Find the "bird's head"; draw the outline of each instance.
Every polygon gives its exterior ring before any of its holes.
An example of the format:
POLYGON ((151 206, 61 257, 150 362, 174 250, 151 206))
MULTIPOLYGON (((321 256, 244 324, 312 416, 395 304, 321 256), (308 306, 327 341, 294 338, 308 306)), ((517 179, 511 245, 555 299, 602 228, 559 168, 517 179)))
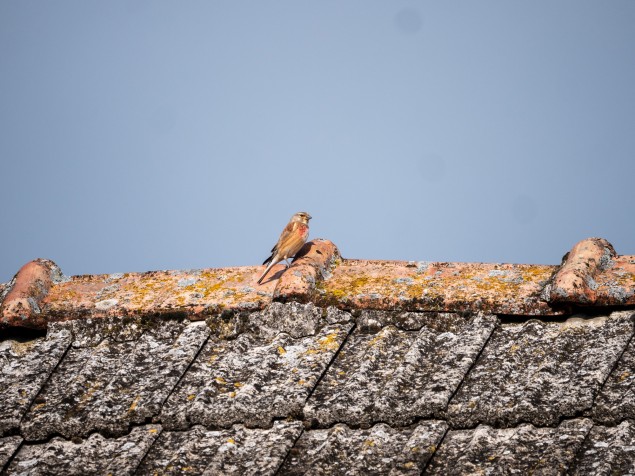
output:
POLYGON ((309 220, 312 218, 308 213, 304 212, 299 212, 295 214, 294 214, 290 221, 297 221, 308 225, 309 220))

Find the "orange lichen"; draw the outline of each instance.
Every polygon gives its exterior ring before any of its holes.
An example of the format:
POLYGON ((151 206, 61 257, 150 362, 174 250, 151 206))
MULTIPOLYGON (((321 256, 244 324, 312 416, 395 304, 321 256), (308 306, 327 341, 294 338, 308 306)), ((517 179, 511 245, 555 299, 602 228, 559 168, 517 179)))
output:
POLYGON ((133 412, 137 407, 139 400, 140 402, 141 397, 139 394, 134 400, 130 406, 128 410, 128 412, 129 414, 133 412))

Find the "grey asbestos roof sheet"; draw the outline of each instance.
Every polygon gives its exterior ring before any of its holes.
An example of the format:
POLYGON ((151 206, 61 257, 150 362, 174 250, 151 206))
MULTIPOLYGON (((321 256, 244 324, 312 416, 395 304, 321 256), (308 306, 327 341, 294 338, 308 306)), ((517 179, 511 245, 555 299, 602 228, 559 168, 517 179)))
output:
POLYGON ((0 342, 0 403, 0 436, 7 434, 12 428, 16 428, 37 394, 63 356, 70 344, 71 334, 68 330, 62 329, 57 332, 51 330, 46 338, 40 338, 25 342, 7 340, 0 342))
POLYGON ((513 428, 498 429, 483 425, 473 430, 451 430, 446 436, 443 443, 434 456, 428 470, 429 474, 438 475, 461 474, 486 474, 490 475, 517 474, 532 474, 555 475, 565 473, 571 466, 593 424, 589 419, 574 419, 562 423, 556 427, 537 428, 530 424, 523 424, 513 428))
POLYGON ((609 427, 598 425, 592 427, 578 456, 574 469, 573 474, 582 476, 591 474, 600 475, 635 474, 635 422, 631 420, 625 420, 617 426, 609 427))
POLYGON ((133 427, 129 434, 116 438, 106 438, 99 434, 94 434, 84 440, 76 442, 57 437, 43 444, 26 444, 22 446, 8 468, 7 473, 34 476, 45 476, 53 474, 67 475, 130 474, 135 470, 146 453, 159 434, 160 426, 156 425, 133 427))
POLYGON ((632 390, 633 358, 633 310, 554 321, 511 322, 497 316, 432 313, 362 311, 353 313, 294 303, 275 303, 263 311, 220 314, 198 323, 175 317, 132 317, 62 322, 50 326, 46 337, 30 337, 25 343, 6 338, 0 341, 0 467, 2 474, 297 474, 505 474, 532 471, 542 474, 632 473, 635 442, 632 390))
POLYGON ((23 436, 28 440, 42 440, 58 433, 66 438, 83 437, 95 431, 102 431, 108 434, 124 434, 131 424, 140 424, 157 415, 169 393, 192 361, 209 334, 209 330, 203 322, 183 326, 183 330, 177 337, 168 332, 164 335, 148 332, 133 341, 113 342, 108 337, 95 346, 70 348, 65 357, 52 375, 23 419, 21 427, 23 436))
POLYGON ((499 325, 474 367, 467 376, 448 407, 448 420, 452 427, 473 427, 480 423, 496 426, 514 426, 522 422, 530 422, 539 426, 552 426, 557 424, 562 417, 571 417, 591 408, 597 394, 633 335, 633 324, 630 311, 590 319, 570 319, 563 323, 531 320, 522 324, 499 325))
POLYGON ((161 417, 167 428, 182 429, 191 424, 226 427, 239 422, 252 426, 269 426, 274 418, 297 417, 301 414, 304 403, 349 331, 351 324, 326 325, 316 335, 295 339, 287 334, 280 334, 272 340, 264 340, 249 334, 242 334, 232 341, 226 341, 215 338, 210 339, 164 407, 161 417))
POLYGON ((304 416, 322 426, 329 426, 339 422, 355 425, 369 425, 376 422, 388 422, 402 426, 413 423, 416 418, 437 416, 441 414, 486 342, 496 323, 496 319, 490 316, 466 319, 454 314, 431 315, 428 322, 420 322, 418 326, 409 325, 406 330, 397 327, 392 323, 385 326, 375 317, 375 326, 367 325, 370 318, 366 312, 362 317, 362 322, 350 336, 318 387, 307 403, 304 416))
POLYGON ((0 438, 0 468, 5 466, 9 461, 11 457, 18 449, 23 440, 20 436, 10 436, 8 437, 0 438))
POLYGON ((208 430, 201 426, 195 426, 189 431, 163 431, 138 469, 138 474, 181 475, 179 474, 240 475, 272 474, 279 468, 287 454, 302 431, 302 425, 299 421, 291 422, 276 421, 270 429, 250 429, 238 424, 228 429, 218 430, 208 430))
POLYGON ((598 421, 612 425, 616 425, 626 419, 631 419, 635 418, 635 341, 632 339, 594 402, 593 413, 593 418, 598 421))
POLYGON ((447 425, 441 421, 426 421, 409 427, 395 428, 383 423, 378 424, 368 429, 352 429, 343 424, 338 424, 331 428, 305 431, 292 449, 281 470, 281 474, 296 475, 310 474, 315 475, 346 474, 420 474, 446 431, 447 425))

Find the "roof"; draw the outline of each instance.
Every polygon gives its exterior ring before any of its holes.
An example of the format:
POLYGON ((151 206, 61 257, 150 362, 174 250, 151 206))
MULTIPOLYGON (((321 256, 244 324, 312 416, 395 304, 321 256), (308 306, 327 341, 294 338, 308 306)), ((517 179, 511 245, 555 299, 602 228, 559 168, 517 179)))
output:
POLYGON ((54 262, 39 259, 25 265, 11 282, 0 286, 2 336, 0 347, 0 467, 5 474, 503 474, 510 472, 552 474, 606 474, 635 472, 635 343, 635 257, 618 255, 606 240, 593 238, 578 243, 558 266, 344 260, 330 241, 311 241, 287 271, 280 265, 262 287, 254 284, 263 267, 252 267, 65 277, 54 262))

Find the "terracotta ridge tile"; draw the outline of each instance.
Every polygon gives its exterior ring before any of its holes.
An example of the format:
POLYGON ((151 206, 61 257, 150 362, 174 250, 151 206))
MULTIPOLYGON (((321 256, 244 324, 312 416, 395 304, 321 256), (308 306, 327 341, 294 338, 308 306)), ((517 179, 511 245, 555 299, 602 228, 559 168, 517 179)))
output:
POLYGON ((19 327, 46 329, 49 322, 113 316, 178 316, 192 320, 202 320, 228 312, 250 312, 264 309, 273 302, 311 302, 320 307, 334 306, 341 309, 435 312, 483 312, 500 315, 521 316, 550 316, 568 314, 575 306, 635 306, 635 256, 617 255, 609 241, 592 237, 575 245, 561 266, 552 265, 343 259, 336 245, 329 240, 317 239, 308 242, 288 269, 278 264, 261 286, 256 283, 264 267, 250 266, 188 270, 172 270, 64 277, 56 264, 49 260, 38 259, 26 264, 10 283, 0 286, 0 327, 19 327))
POLYGON ((305 244, 299 253, 300 257, 295 259, 291 266, 281 275, 274 292, 274 300, 284 302, 291 301, 308 302, 313 300, 319 283, 325 280, 330 274, 331 269, 342 259, 339 250, 330 240, 316 239, 305 244))
POLYGON ((59 283, 64 279, 60 269, 54 262, 46 259, 38 258, 24 265, 9 284, 9 289, 0 306, 0 324, 6 326, 20 326, 32 328, 46 327, 46 318, 42 315, 41 306, 42 302, 49 292, 54 283, 59 283))
POLYGON ((594 304, 596 300, 596 291, 595 280, 599 274, 610 268, 617 255, 613 247, 607 240, 600 238, 588 238, 577 243, 565 257, 560 268, 553 278, 547 293, 547 300, 552 304, 594 304))

